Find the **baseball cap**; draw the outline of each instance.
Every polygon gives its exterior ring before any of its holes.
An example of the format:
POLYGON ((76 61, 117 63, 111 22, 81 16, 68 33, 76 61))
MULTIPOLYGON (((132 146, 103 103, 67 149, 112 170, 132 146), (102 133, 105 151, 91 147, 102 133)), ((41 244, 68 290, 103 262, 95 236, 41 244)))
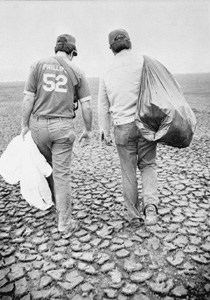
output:
POLYGON ((123 29, 118 29, 116 30, 115 30, 109 33, 109 42, 110 46, 114 43, 118 41, 119 40, 125 39, 126 40, 130 40, 130 39, 129 35, 127 31, 123 29))
POLYGON ((77 54, 76 43, 76 39, 71 35, 67 34, 63 34, 59 36, 58 35, 56 42, 56 46, 61 45, 69 45, 73 46, 75 51, 76 51, 74 55, 76 56, 77 54))

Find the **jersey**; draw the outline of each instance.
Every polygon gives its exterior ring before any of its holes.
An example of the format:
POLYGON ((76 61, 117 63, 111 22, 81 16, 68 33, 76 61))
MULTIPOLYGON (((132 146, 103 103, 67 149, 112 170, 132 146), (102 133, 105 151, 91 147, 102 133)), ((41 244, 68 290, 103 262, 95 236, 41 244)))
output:
MULTIPOLYGON (((73 105, 75 90, 73 84, 66 70, 59 63, 53 56, 49 58, 40 60, 32 65, 30 69, 30 73, 24 89, 24 94, 35 95, 34 107, 31 113, 37 116, 42 116, 50 118, 57 117, 74 118, 74 103, 73 105)), ((90 99, 90 91, 87 80, 83 72, 71 62, 66 59, 67 63, 72 67, 78 79, 79 83, 77 89, 77 94, 81 103, 90 99)))

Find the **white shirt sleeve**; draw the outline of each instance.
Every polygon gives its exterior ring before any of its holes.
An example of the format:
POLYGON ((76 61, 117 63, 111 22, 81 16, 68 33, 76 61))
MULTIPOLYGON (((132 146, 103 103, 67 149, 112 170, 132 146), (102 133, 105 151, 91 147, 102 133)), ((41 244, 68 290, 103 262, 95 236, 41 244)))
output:
POLYGON ((99 84, 98 106, 98 117, 100 132, 104 132, 105 136, 109 136, 110 134, 111 117, 110 112, 110 105, 108 97, 105 83, 103 79, 104 78, 101 78, 99 84))

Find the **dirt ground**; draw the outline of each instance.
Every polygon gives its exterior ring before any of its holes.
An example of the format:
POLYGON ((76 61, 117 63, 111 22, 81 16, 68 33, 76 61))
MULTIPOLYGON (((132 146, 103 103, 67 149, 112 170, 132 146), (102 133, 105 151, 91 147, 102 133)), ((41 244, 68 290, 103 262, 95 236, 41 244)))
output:
MULTIPOLYGON (((178 76, 186 97, 196 115, 198 125, 193 141, 188 148, 180 149, 159 145, 157 158, 158 178, 160 200, 159 213, 160 217, 157 226, 147 227, 143 225, 139 228, 132 229, 124 217, 126 213, 122 195, 120 168, 115 145, 109 147, 101 144, 98 133, 97 106, 98 79, 90 79, 90 85, 93 97, 94 124, 93 129, 93 143, 86 148, 81 148, 77 139, 74 149, 72 168, 72 184, 73 214, 80 222, 80 228, 70 237, 63 238, 57 231, 56 215, 54 207, 44 212, 32 207, 21 197, 19 184, 11 186, 0 177, 0 299, 9 300, 15 299, 30 300, 41 299, 102 300, 110 299, 125 300, 155 300, 160 299, 169 300, 176 299, 205 300, 210 299, 210 153, 210 75, 178 76)), ((20 119, 23 83, 2 84, 0 86, 0 154, 4 151, 11 139, 20 133, 20 119)), ((80 110, 75 121, 75 129, 78 137, 83 127, 80 110)), ((139 197, 141 200, 141 180, 139 175, 139 197)))

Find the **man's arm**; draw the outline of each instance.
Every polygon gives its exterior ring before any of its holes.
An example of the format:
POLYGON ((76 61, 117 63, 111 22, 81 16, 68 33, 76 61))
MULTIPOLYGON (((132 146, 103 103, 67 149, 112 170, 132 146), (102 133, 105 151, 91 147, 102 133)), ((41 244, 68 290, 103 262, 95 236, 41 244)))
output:
POLYGON ((22 110, 22 129, 21 134, 24 138, 24 136, 30 129, 29 128, 29 122, 32 111, 34 105, 35 97, 32 95, 30 95, 26 94, 23 99, 22 110))
POLYGON ((92 136, 92 110, 90 102, 90 100, 86 100, 88 101, 81 102, 81 107, 83 119, 85 127, 85 130, 81 136, 79 140, 80 141, 84 138, 88 143, 92 136))
POLYGON ((106 87, 103 79, 100 79, 99 87, 98 106, 98 116, 100 133, 103 133, 106 142, 110 142, 111 140, 110 128, 111 126, 111 118, 109 108, 110 110, 110 105, 109 100, 107 94, 106 87))

